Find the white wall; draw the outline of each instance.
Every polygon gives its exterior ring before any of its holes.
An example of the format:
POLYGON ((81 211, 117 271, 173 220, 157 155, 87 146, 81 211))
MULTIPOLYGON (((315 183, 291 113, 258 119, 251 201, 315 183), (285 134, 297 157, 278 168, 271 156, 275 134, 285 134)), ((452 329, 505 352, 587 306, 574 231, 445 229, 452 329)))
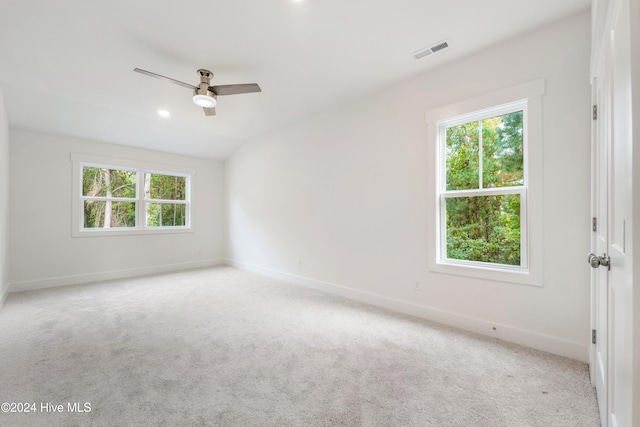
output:
POLYGON ((9 126, 1 89, 0 90, 0 309, 8 293, 9 267, 9 252, 8 247, 9 235, 9 224, 8 220, 9 214, 9 181, 10 177, 9 160, 9 126))
POLYGON ((230 264, 490 335, 586 361, 589 343, 589 269, 584 259, 589 247, 590 88, 589 83, 589 15, 585 13, 406 81, 266 137, 250 141, 227 162, 227 251, 230 264), (546 80, 546 94, 543 98, 544 178, 544 287, 533 287, 430 273, 427 267, 427 225, 434 213, 427 210, 427 157, 425 112, 434 108, 540 78, 546 80), (413 290, 416 279, 424 285, 422 291, 413 290))
POLYGON ((78 139, 23 131, 11 130, 10 216, 11 220, 10 239, 11 267, 10 276, 11 290, 15 291, 168 271, 216 264, 222 259, 224 244, 224 163, 211 160, 205 160, 78 139), (71 153, 81 153, 168 165, 188 167, 194 169, 192 203, 192 223, 195 231, 191 233, 125 236, 72 237, 71 209, 72 205, 72 172, 71 153))

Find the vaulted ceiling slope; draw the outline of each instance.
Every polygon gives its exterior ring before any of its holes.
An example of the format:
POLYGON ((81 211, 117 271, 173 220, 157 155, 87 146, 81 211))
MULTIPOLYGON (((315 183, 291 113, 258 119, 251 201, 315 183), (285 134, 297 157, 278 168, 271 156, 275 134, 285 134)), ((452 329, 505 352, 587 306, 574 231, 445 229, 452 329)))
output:
POLYGON ((0 83, 12 128, 53 133, 215 159, 226 159, 249 138, 260 136, 351 99, 374 93, 406 78, 479 51, 487 47, 589 8, 590 0, 378 0, 185 0, 179 1, 135 0, 3 0, 0 6, 0 83), (258 82, 263 92, 218 98, 217 116, 207 117, 193 103, 188 89, 132 72, 137 67, 195 85, 200 82, 196 70, 203 67, 214 72, 213 85, 258 82), (447 39, 450 48, 417 61, 413 59, 412 52, 447 39), (169 110, 170 118, 158 117, 157 109, 169 110))

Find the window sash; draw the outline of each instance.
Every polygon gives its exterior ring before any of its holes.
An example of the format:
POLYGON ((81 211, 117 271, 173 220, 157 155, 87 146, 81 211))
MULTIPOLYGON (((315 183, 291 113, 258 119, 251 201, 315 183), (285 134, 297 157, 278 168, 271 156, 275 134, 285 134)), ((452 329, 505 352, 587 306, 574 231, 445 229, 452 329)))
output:
POLYGON ((492 268, 512 270, 526 270, 528 267, 528 221, 527 214, 528 210, 527 201, 527 189, 523 187, 501 187, 496 188, 477 190, 458 190, 441 193, 438 202, 438 216, 439 242, 437 256, 440 261, 449 264, 490 267, 492 268), (446 200, 454 198, 471 197, 492 196, 495 195, 520 195, 520 265, 510 265, 506 264, 449 258, 447 248, 447 223, 446 200))
POLYGON ((174 203, 171 201, 162 200, 164 201, 151 202, 153 201, 146 201, 144 208, 145 220, 145 224, 146 228, 151 229, 180 229, 186 227, 186 224, 188 221, 187 211, 188 207, 188 203, 174 203), (184 219, 185 225, 162 225, 163 215, 163 205, 178 206, 185 206, 184 215, 181 210, 179 217, 184 219), (156 217, 160 222, 159 224, 155 225, 150 225, 149 222, 152 217, 156 217), (155 204, 159 210, 156 212, 151 212, 150 207, 155 204))
POLYGON ((521 111, 523 112, 523 187, 527 189, 528 183, 528 100, 522 100, 491 108, 485 109, 475 112, 440 121, 436 123, 438 131, 437 140, 439 154, 437 161, 439 171, 438 176, 438 189, 441 194, 453 191, 472 191, 483 190, 482 161, 482 139, 480 139, 479 156, 479 188, 467 190, 447 190, 446 145, 446 132, 447 128, 504 115, 521 111))

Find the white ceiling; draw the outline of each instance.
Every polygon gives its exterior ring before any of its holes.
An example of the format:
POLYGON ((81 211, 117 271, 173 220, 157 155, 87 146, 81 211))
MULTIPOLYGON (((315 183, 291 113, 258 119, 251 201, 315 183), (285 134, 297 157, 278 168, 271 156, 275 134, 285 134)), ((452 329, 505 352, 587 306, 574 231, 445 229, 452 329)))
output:
POLYGON ((0 4, 0 83, 11 127, 65 135, 215 159, 226 159, 248 139, 263 135, 343 102, 369 94, 407 78, 588 8, 590 0, 340 0, 2 0, 0 4), (207 117, 192 103, 190 90, 133 72, 135 66, 195 85, 200 81, 196 70, 203 67, 214 72, 212 84, 259 83, 263 93, 219 97, 216 117, 207 117), (451 47, 415 62, 412 52, 446 39, 451 47), (173 115, 166 120, 156 115, 159 108, 168 109, 173 115))

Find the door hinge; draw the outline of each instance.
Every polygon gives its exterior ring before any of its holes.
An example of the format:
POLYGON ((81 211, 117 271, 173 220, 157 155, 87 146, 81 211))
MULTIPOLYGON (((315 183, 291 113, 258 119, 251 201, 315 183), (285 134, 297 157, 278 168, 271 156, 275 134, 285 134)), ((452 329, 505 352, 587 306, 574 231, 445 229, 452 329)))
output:
POLYGON ((597 333, 595 329, 593 329, 592 332, 592 344, 596 344, 597 340, 597 333))
POLYGON ((592 219, 592 231, 595 232, 597 231, 597 219, 598 218, 594 217, 592 219))
POLYGON ((592 115, 593 119, 593 120, 597 120, 597 115, 598 117, 597 110, 597 105, 593 105, 592 115))

